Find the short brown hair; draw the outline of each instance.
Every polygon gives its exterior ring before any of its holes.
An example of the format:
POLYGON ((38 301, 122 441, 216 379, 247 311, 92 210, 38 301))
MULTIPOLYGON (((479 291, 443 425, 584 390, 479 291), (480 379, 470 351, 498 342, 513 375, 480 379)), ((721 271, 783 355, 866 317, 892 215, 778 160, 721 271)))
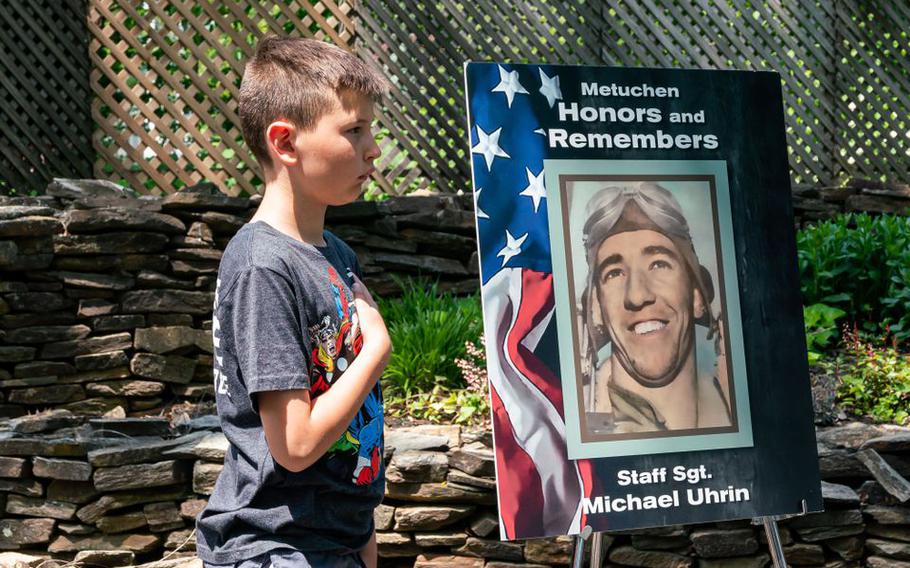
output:
POLYGON ((240 88, 238 114, 246 143, 262 166, 272 165, 265 138, 266 128, 275 120, 285 118, 304 130, 314 126, 318 119, 331 108, 334 94, 342 90, 350 90, 364 94, 376 100, 388 91, 387 83, 383 76, 352 54, 334 45, 312 39, 270 36, 261 40, 254 55, 247 63, 240 88))

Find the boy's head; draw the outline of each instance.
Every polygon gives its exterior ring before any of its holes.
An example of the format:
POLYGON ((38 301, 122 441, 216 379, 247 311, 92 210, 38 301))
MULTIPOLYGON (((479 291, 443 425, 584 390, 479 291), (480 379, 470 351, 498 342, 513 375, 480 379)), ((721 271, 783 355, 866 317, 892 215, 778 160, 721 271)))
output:
POLYGON ((273 167, 273 160, 269 150, 269 127, 277 121, 289 123, 299 131, 313 130, 321 118, 341 105, 347 107, 361 99, 376 101, 387 91, 387 82, 378 72, 350 53, 338 47, 313 39, 279 37, 262 38, 253 58, 247 63, 240 90, 238 112, 244 137, 251 150, 264 169, 273 167))

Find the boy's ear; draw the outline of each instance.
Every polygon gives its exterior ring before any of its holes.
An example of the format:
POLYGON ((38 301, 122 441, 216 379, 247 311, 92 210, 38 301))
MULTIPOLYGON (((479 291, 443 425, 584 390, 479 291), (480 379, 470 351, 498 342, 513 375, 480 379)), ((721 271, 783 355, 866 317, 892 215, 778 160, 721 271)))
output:
POLYGON ((296 165, 300 157, 295 142, 297 134, 295 125, 289 122, 279 120, 268 125, 266 132, 266 138, 268 147, 274 161, 285 166, 292 166, 296 165))

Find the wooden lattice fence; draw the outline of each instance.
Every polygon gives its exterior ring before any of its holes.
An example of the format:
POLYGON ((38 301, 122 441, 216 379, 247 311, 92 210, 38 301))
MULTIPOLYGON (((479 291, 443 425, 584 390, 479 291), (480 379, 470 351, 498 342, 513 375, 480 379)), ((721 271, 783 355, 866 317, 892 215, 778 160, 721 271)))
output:
POLYGON ((85 18, 85 3, 81 0, 37 0, 33 2, 12 1, 0 3, 0 194, 15 189, 20 191, 43 190, 52 177, 88 177, 92 174, 91 119, 88 111, 91 94, 88 82, 88 36, 82 23, 85 18))
MULTIPOLYGON (((0 150, 0 179, 14 185, 29 176, 42 181, 51 175, 40 157, 81 176, 90 162, 96 176, 126 183, 142 192, 167 192, 203 180, 214 181, 229 194, 255 193, 262 185, 240 133, 235 103, 243 66, 261 36, 274 33, 322 38, 354 51, 382 68, 392 81, 393 91, 378 111, 377 133, 383 149, 372 190, 395 194, 423 187, 452 191, 467 188, 469 175, 462 86, 462 61, 469 60, 777 70, 782 76, 792 177, 795 183, 830 184, 855 176, 903 181, 910 179, 910 38, 910 5, 892 0, 811 0, 804 2, 725 0, 536 0, 457 2, 453 0, 89 0, 85 25, 91 41, 88 51, 94 127, 93 149, 77 144, 80 106, 61 104, 79 90, 71 86, 75 64, 56 64, 54 57, 77 57, 79 20, 50 0, 33 2, 35 23, 60 19, 54 33, 69 34, 63 47, 46 32, 38 39, 44 50, 33 52, 17 43, 13 19, 32 13, 24 2, 0 3, 0 65, 13 72, 0 81, 4 120, 0 150), (49 106, 69 128, 47 141, 31 127, 43 119, 22 109, 29 104, 41 110, 49 106), (30 72, 43 81, 18 78, 30 72), (45 142, 51 150, 35 152, 45 142)), ((79 0, 66 0, 66 11, 82 5, 79 0)), ((23 29, 39 31, 48 26, 28 24, 23 29)))

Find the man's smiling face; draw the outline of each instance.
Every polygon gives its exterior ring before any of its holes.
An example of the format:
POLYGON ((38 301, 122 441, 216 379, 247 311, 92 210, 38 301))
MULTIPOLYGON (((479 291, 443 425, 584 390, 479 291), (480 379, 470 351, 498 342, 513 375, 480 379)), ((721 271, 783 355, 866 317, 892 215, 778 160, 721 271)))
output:
POLYGON ((651 230, 635 230, 612 235, 601 244, 596 257, 596 273, 597 293, 603 317, 613 344, 613 352, 627 372, 645 386, 662 386, 675 377, 693 348, 694 322, 704 311, 701 295, 694 287, 682 257, 673 241, 661 233, 651 230))

